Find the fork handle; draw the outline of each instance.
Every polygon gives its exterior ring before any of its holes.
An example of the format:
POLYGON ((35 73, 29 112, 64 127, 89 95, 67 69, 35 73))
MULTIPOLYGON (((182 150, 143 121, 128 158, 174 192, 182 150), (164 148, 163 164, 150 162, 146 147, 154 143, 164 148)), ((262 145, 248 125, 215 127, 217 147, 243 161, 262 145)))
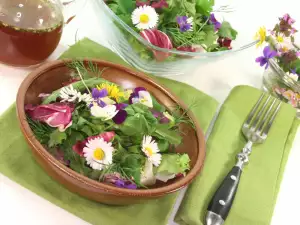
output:
POLYGON ((241 167, 237 165, 232 168, 232 169, 225 178, 214 195, 208 207, 208 212, 206 218, 206 225, 219 225, 223 224, 226 219, 228 215, 235 197, 238 187, 242 171, 241 167))

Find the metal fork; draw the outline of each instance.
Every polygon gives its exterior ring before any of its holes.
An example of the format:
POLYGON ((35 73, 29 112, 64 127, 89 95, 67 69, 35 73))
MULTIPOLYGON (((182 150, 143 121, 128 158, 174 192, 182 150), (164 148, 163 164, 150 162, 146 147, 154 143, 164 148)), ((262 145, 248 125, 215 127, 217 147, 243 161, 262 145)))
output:
POLYGON ((208 207, 208 211, 206 217, 206 225, 222 225, 226 219, 228 215, 235 197, 237 190, 243 167, 249 160, 249 156, 251 153, 253 144, 259 144, 263 143, 266 139, 272 125, 281 106, 281 102, 264 93, 263 93, 257 102, 252 109, 242 127, 242 132, 245 137, 248 141, 244 147, 241 153, 236 156, 238 160, 236 164, 228 174, 223 181, 214 195, 208 207))

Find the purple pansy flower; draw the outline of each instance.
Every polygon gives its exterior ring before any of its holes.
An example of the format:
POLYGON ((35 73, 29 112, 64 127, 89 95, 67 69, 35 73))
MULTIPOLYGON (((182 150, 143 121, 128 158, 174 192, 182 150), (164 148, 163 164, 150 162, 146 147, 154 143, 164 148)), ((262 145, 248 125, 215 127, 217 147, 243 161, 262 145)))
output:
POLYGON ((217 20, 215 17, 214 13, 213 12, 210 16, 209 20, 212 25, 214 25, 214 30, 216 31, 220 29, 222 24, 218 21, 217 20))
POLYGON ((152 115, 159 121, 159 123, 163 124, 167 124, 170 123, 170 119, 165 116, 164 113, 154 110, 151 110, 152 115))
POLYGON ((105 89, 98 90, 97 88, 93 88, 92 91, 92 96, 94 100, 94 102, 93 102, 89 105, 90 109, 94 104, 95 103, 97 103, 98 106, 103 108, 104 107, 107 105, 104 101, 101 100, 101 98, 104 98, 108 96, 108 92, 107 89, 103 88, 105 89))
POLYGON ((119 173, 115 173, 111 174, 105 175, 104 180, 104 182, 113 184, 118 187, 122 188, 133 189, 137 189, 137 185, 132 182, 133 181, 122 179, 119 173))
POLYGON ((192 24, 193 26, 193 18, 189 18, 186 16, 178 16, 176 19, 178 24, 180 28, 181 33, 182 32, 191 31, 193 30, 192 24))
POLYGON ((107 97, 108 93, 108 92, 105 88, 100 90, 96 89, 98 88, 93 88, 92 91, 92 96, 96 101, 98 98, 102 98, 107 97))
POLYGON ((129 189, 137 189, 137 185, 133 183, 130 181, 125 180, 121 179, 120 179, 116 181, 115 184, 117 187, 129 189))
POLYGON ((152 98, 150 94, 145 88, 141 87, 138 87, 134 89, 132 94, 130 95, 129 99, 129 103, 131 104, 140 103, 149 107, 150 108, 152 108, 153 107, 152 98))
POLYGON ((180 30, 181 32, 192 31, 192 27, 193 19, 191 18, 186 17, 188 16, 178 16, 176 19, 178 24, 180 28, 180 30))
POLYGON ((120 104, 116 104, 116 110, 118 110, 118 113, 111 119, 117 124, 121 124, 126 120, 127 116, 128 115, 126 110, 123 110, 129 105, 124 103, 118 103, 120 104))
POLYGON ((277 52, 273 50, 272 50, 270 46, 266 46, 263 51, 263 56, 261 56, 257 58, 256 57, 256 62, 261 64, 260 65, 260 66, 264 66, 265 64, 265 69, 267 69, 269 65, 269 61, 270 59, 275 57, 276 55, 277 57, 277 52))

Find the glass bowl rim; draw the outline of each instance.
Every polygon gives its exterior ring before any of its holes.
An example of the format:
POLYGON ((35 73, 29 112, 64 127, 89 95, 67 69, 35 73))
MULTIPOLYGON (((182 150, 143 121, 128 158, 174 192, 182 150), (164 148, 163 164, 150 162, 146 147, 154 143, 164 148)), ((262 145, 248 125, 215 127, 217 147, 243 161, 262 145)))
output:
POLYGON ((219 56, 223 55, 227 53, 233 53, 241 51, 251 47, 257 44, 258 40, 256 40, 248 44, 247 44, 235 49, 228 50, 216 52, 191 52, 175 50, 171 49, 161 48, 154 45, 147 41, 143 38, 135 31, 118 17, 106 4, 103 0, 96 0, 96 2, 101 3, 100 7, 102 8, 115 20, 128 32, 132 35, 140 42, 145 45, 145 46, 157 51, 175 54, 178 55, 195 57, 199 56, 212 57, 219 56))
POLYGON ((273 58, 269 60, 271 68, 276 71, 276 72, 278 75, 286 84, 287 85, 294 89, 300 89, 300 84, 296 81, 287 75, 283 70, 278 64, 275 59, 273 59, 273 58))

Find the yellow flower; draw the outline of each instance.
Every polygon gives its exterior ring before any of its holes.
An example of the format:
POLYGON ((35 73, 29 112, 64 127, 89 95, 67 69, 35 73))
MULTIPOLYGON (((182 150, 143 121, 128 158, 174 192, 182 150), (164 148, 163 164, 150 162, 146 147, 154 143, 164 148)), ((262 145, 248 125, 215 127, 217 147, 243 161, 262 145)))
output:
POLYGON ((283 43, 284 41, 284 40, 283 36, 278 35, 276 38, 277 42, 279 43, 283 43))
POLYGON ((262 45, 266 39, 266 28, 264 27, 260 27, 258 31, 255 36, 255 40, 256 39, 259 41, 256 46, 258 47, 262 45))
POLYGON ((104 89, 106 89, 108 93, 108 96, 115 99, 118 103, 120 100, 120 98, 124 97, 124 92, 120 91, 120 90, 118 86, 114 84, 102 83, 102 84, 97 86, 97 87, 99 90, 104 89))

